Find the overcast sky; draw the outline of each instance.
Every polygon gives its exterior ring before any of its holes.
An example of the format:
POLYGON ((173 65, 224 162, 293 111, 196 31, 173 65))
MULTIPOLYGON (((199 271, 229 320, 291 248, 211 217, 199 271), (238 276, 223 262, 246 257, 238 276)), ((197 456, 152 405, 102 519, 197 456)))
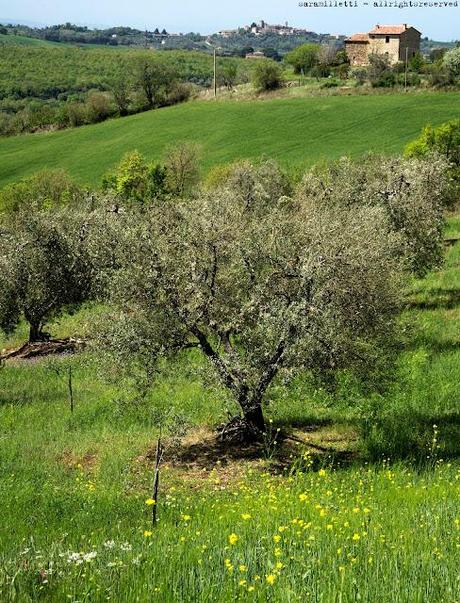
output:
MULTIPOLYGON (((460 8, 364 8, 361 3, 366 0, 358 0, 360 8, 301 8, 296 0, 106 0, 0 0, 0 20, 9 19, 22 22, 53 24, 69 21, 93 26, 104 26, 127 25, 151 30, 158 26, 172 32, 191 32, 210 33, 221 29, 232 28, 264 19, 270 23, 287 22, 320 33, 342 33, 347 34, 369 30, 375 23, 386 24, 409 23, 431 38, 448 41, 460 38, 460 8)), ((372 6, 374 0, 367 0, 372 6)))

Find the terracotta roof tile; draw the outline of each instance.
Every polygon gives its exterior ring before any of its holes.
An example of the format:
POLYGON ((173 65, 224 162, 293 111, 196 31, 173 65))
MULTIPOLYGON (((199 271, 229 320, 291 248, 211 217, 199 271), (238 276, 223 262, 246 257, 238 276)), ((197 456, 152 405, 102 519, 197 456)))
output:
POLYGON ((373 34, 392 35, 404 33, 408 27, 407 25, 377 25, 368 33, 373 34))
POLYGON ((365 33, 357 33, 355 34, 354 34, 348 38, 346 38, 345 42, 368 42, 369 40, 369 35, 365 33))

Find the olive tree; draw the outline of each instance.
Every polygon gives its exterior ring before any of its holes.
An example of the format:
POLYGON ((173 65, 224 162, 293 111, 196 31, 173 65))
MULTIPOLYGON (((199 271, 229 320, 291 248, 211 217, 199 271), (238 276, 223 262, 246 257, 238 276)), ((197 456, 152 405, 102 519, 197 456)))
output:
POLYGON ((422 276, 429 270, 439 265, 443 257, 444 208, 446 196, 448 192, 448 163, 441 156, 431 154, 425 159, 410 158, 369 156, 357 161, 345 158, 325 166, 314 168, 305 174, 297 192, 299 198, 315 206, 330 209, 337 207, 349 208, 353 212, 361 208, 381 208, 386 215, 389 231, 399 235, 399 255, 405 258, 406 267, 417 275, 422 276))
POLYGON ((52 210, 20 211, 15 213, 13 217, 3 218, 0 223, 0 329, 7 333, 14 331, 22 317, 29 323, 29 342, 36 342, 49 338, 44 331, 45 324, 65 310, 69 310, 76 307, 88 298, 91 290, 93 264, 85 250, 84 242, 86 237, 84 224, 74 219, 72 210, 52 210))
POLYGON ((138 215, 126 216, 120 255, 121 266, 112 285, 111 299, 115 311, 105 336, 116 354, 131 359, 136 356, 152 363, 187 346, 197 346, 217 378, 241 408, 248 433, 254 436, 264 431, 263 400, 280 371, 312 371, 323 374, 340 369, 352 369, 368 374, 391 342, 400 296, 399 276, 401 272, 396 250, 399 238, 389 232, 385 212, 379 207, 320 209, 298 198, 292 199, 283 195, 283 187, 262 185, 265 176, 259 174, 248 194, 249 175, 240 173, 219 189, 200 194, 193 200, 176 201, 152 207, 138 215))

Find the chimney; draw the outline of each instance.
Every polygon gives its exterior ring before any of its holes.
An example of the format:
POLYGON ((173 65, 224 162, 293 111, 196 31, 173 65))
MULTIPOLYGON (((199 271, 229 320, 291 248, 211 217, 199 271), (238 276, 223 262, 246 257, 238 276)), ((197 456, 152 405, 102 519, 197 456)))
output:
POLYGON ((405 22, 403 25, 405 30, 409 29, 408 28, 408 26, 405 22))
POLYGON ((376 29, 379 29, 380 27, 380 25, 378 24, 376 24, 376 29))

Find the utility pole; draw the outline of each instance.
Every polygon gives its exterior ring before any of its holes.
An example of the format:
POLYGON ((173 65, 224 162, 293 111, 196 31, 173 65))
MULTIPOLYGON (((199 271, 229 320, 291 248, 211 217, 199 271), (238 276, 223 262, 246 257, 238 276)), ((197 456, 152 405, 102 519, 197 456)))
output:
POLYGON ((405 68, 404 87, 404 91, 407 92, 407 78, 408 60, 408 48, 406 45, 405 52, 405 68))
POLYGON ((217 52, 215 48, 214 49, 214 56, 213 54, 214 62, 214 96, 216 99, 217 95, 217 52))

